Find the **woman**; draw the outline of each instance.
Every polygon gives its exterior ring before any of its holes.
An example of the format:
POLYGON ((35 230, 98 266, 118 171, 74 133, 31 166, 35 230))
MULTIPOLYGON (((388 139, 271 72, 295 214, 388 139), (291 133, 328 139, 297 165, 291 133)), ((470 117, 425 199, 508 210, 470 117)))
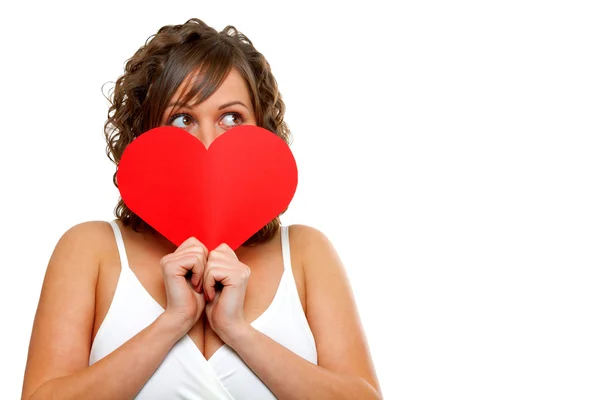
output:
MULTIPOLYGON (((116 210, 117 220, 84 222, 69 229, 60 239, 49 262, 34 323, 25 374, 22 398, 27 399, 248 399, 291 398, 379 399, 381 393, 350 287, 342 264, 328 239, 316 229, 300 225, 283 227, 277 217, 235 251, 224 244, 211 251, 193 237, 176 247, 137 216, 120 200, 116 210)), ((171 125, 185 129, 208 146, 221 134, 236 125, 257 125, 270 130, 289 143, 289 132, 283 119, 285 108, 268 63, 246 37, 230 26, 219 33, 195 18, 182 25, 162 27, 126 64, 125 73, 116 82, 105 127, 108 155, 117 165, 126 146, 145 131, 158 126, 171 125)))

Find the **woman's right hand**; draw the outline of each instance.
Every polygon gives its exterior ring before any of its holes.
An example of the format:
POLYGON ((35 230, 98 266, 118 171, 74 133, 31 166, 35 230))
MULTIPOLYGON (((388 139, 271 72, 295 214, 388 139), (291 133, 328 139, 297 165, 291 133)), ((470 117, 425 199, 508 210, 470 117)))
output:
POLYGON ((208 254, 207 248, 197 238, 191 237, 179 246, 174 252, 163 257, 161 263, 167 298, 166 314, 172 315, 181 318, 186 333, 197 322, 205 306, 205 300, 203 292, 203 276, 208 254), (189 284, 186 276, 191 270, 191 278, 189 284))

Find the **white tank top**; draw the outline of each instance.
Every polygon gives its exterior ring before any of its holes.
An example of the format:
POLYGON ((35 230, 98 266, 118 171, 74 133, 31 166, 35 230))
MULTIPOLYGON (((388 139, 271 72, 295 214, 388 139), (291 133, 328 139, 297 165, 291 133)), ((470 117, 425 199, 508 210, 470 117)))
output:
MULTIPOLYGON (((139 400, 156 399, 199 399, 242 399, 246 400, 261 399, 276 399, 273 394, 243 361, 232 348, 224 344, 207 361, 187 333, 174 345, 158 368, 135 398, 139 400)), ((130 268, 120 230, 115 221, 110 221, 116 238, 121 264, 121 270, 113 300, 92 344, 89 360, 89 366, 109 354, 154 321, 164 310, 145 289, 130 268)), ((310 362, 317 364, 316 345, 301 304, 292 272, 288 233, 288 227, 281 227, 284 271, 272 303, 251 325, 255 328, 310 362)))

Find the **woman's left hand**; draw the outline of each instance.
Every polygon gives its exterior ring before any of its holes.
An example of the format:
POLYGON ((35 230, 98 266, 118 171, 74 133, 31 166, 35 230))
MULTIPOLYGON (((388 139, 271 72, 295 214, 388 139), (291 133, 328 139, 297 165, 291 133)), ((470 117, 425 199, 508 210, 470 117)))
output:
POLYGON ((214 332, 227 344, 236 333, 241 332, 248 324, 244 316, 244 301, 248 282, 250 275, 250 268, 239 261, 236 254, 227 244, 223 243, 209 253, 205 267, 203 283, 206 302, 205 308, 208 321, 214 332), (217 291, 218 282, 222 285, 222 289, 217 291))

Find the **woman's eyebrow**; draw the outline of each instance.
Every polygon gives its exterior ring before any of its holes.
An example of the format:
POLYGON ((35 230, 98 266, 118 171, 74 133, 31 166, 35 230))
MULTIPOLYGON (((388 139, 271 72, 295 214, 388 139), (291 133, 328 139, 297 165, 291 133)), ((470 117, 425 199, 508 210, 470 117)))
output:
MULTIPOLYGON (((218 110, 221 110, 230 106, 238 104, 244 107, 249 110, 249 109, 243 102, 239 101, 232 101, 219 106, 218 110)), ((168 105, 167 107, 171 107, 175 106, 180 107, 189 107, 189 105, 185 103, 176 102, 168 105)))
POLYGON ((243 106, 244 107, 249 110, 249 109, 245 104, 240 101, 231 101, 233 102, 229 102, 222 105, 218 108, 220 110, 228 107, 234 105, 238 104, 243 106))

